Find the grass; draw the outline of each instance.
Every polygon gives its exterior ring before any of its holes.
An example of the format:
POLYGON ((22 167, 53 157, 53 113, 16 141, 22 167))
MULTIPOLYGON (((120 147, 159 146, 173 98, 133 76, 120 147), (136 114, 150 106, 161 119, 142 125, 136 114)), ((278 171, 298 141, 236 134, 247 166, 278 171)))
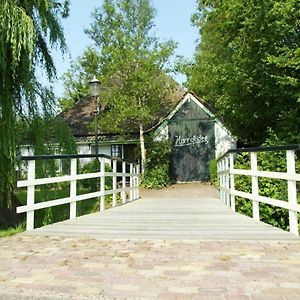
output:
POLYGON ((20 224, 15 227, 10 228, 6 229, 0 229, 0 238, 9 237, 18 233, 20 233, 24 231, 25 229, 25 224, 23 223, 21 224, 20 224))
MULTIPOLYGON (((58 206, 37 210, 35 212, 35 217, 34 224, 35 228, 69 219, 70 209, 70 204, 64 204, 58 206)), ((64 187, 60 189, 51 187, 40 190, 37 189, 35 192, 35 203, 53 200, 53 199, 57 199, 69 197, 70 191, 69 187, 64 187)), ((93 198, 91 199, 85 200, 77 202, 76 208, 77 212, 77 216, 88 214, 99 211, 100 206, 100 202, 99 198, 93 198)), ((26 190, 21 190, 17 192, 17 196, 22 205, 26 205, 26 190)), ((87 188, 89 187, 81 188, 83 187, 77 189, 77 195, 89 193, 96 191, 92 188, 87 188)), ((105 208, 110 208, 112 205, 112 195, 105 197, 105 208)), ((120 205, 121 200, 118 196, 117 201, 120 205)))
MULTIPOLYGON (((35 211, 34 216, 34 227, 37 228, 50 224, 69 219, 70 209, 70 204, 61 205, 52 207, 38 210, 35 211)), ((64 188, 66 189, 56 190, 52 189, 48 190, 47 189, 35 191, 35 203, 68 197, 70 192, 69 188, 64 188)), ((96 198, 77 202, 76 209, 77 207, 77 216, 88 214, 94 212, 99 211, 99 200, 96 198)), ((13 235, 24 231, 26 222, 15 226, 7 229, 0 229, 0 238, 12 236, 13 235)), ((27 194, 26 190, 19 190, 17 193, 18 200, 20 201, 21 205, 26 205, 26 200, 27 194)), ((92 191, 88 189, 78 189, 76 194, 84 194, 92 191)), ((109 206, 110 201, 107 198, 106 203, 106 207, 109 206)))

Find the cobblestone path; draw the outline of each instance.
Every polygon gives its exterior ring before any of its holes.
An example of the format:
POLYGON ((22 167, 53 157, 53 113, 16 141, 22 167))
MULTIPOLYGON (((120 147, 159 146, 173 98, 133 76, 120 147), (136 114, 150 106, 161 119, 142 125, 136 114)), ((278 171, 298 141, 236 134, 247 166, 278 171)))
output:
POLYGON ((88 238, 73 238, 18 235, 10 238, 0 239, 0 299, 162 299, 296 299, 300 299, 300 241, 222 241, 134 240, 100 240, 88 238))

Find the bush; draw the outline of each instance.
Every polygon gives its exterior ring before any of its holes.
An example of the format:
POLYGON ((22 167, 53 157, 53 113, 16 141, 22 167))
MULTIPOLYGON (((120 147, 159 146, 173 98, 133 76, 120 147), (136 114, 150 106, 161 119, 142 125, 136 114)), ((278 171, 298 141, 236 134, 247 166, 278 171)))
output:
POLYGON ((147 168, 142 180, 142 184, 144 188, 151 189, 159 189, 167 186, 170 184, 169 169, 167 165, 164 165, 160 166, 155 166, 152 168, 147 168))
MULTIPOLYGON (((90 189, 92 191, 99 191, 100 189, 100 182, 99 178, 92 178, 90 179, 82 180, 79 182, 82 188, 86 189, 90 189)), ((100 170, 100 163, 98 159, 96 159, 84 165, 83 166, 80 173, 84 174, 88 173, 92 173, 99 172, 100 170)), ((112 178, 110 177, 106 177, 105 180, 105 189, 112 189, 112 178)), ((111 166, 110 165, 106 163, 105 166, 105 171, 107 172, 111 172, 112 170, 111 166)))
POLYGON ((152 139, 148 138, 146 141, 147 159, 146 157, 145 173, 142 179, 142 187, 150 189, 159 189, 170 185, 171 180, 169 174, 169 169, 171 153, 171 146, 169 141, 154 142, 152 139))
POLYGON ((218 181, 217 170, 217 161, 218 160, 214 159, 209 162, 209 170, 210 180, 211 184, 216 185, 217 185, 218 181))

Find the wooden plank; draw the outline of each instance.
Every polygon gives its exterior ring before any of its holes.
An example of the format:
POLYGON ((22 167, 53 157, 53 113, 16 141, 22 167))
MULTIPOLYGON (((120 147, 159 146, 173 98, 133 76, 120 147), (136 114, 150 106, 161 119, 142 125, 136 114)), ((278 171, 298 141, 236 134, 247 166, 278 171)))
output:
POLYGON ((159 191, 143 192, 141 200, 133 201, 121 206, 103 211, 43 227, 25 234, 57 236, 82 236, 103 239, 186 239, 209 240, 294 240, 299 238, 292 234, 232 211, 216 198, 216 190, 210 186, 198 184, 193 186, 189 184, 159 191))

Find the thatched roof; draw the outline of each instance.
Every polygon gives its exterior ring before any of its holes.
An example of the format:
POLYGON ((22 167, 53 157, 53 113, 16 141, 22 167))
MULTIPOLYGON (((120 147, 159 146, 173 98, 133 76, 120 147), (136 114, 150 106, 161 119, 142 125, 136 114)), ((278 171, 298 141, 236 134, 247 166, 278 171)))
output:
MULTIPOLYGON (((93 129, 90 124, 94 119, 96 108, 96 103, 93 97, 89 96, 85 96, 80 99, 70 108, 60 114, 60 115, 67 123, 74 137, 80 137, 93 136, 95 133, 93 129)), ((183 98, 186 92, 181 86, 177 85, 177 87, 170 94, 166 96, 166 100, 171 102, 170 108, 171 106, 172 110, 178 102, 183 98)), ((99 135, 107 136, 111 136, 113 134, 101 131, 103 132, 99 132, 99 135)), ((166 117, 170 112, 170 110, 165 112, 166 117)), ((159 117, 156 122, 160 122, 159 117)), ((101 118, 101 112, 100 115, 101 118)))
POLYGON ((60 116, 64 119, 71 130, 72 133, 75 137, 80 136, 85 136, 94 135, 94 132, 89 128, 88 124, 92 122, 95 116, 96 104, 92 96, 85 96, 80 99, 70 108, 60 114, 60 116))

